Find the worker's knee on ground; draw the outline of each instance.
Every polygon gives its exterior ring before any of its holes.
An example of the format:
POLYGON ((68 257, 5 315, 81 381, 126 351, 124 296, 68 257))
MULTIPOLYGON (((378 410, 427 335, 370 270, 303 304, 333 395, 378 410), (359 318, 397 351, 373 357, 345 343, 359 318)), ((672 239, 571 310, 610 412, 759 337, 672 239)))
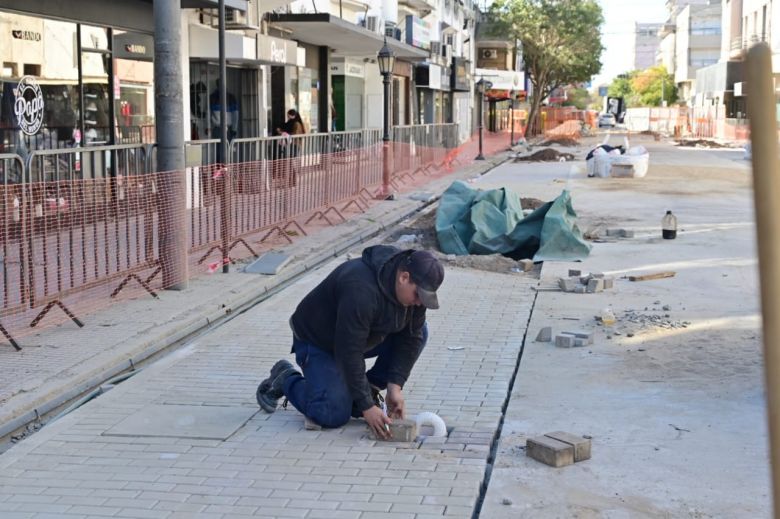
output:
POLYGON ((351 400, 345 403, 339 402, 332 402, 311 406, 308 410, 308 418, 321 426, 327 428, 337 428, 346 424, 351 419, 351 400))

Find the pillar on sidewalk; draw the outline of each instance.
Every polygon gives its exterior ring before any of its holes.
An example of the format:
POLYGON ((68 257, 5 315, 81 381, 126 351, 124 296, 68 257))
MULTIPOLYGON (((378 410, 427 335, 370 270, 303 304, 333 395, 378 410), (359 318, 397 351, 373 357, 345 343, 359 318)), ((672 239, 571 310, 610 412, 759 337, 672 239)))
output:
POLYGON ((185 175, 181 46, 181 8, 178 1, 153 1, 153 13, 155 22, 154 35, 154 76, 157 147, 157 170, 163 172, 158 181, 158 205, 159 223, 158 238, 159 256, 162 269, 163 287, 167 289, 181 290, 186 288, 188 279, 186 213, 186 182, 185 175))

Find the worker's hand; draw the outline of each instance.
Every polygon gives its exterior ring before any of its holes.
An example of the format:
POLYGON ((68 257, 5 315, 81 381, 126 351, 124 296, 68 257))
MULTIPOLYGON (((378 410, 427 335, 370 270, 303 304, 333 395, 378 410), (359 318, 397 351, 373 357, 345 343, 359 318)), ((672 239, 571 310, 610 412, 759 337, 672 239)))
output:
POLYGON ((405 419, 405 402, 400 385, 389 383, 387 386, 386 401, 388 409, 388 414, 390 418, 405 419))
POLYGON ((393 422, 385 415, 382 409, 376 406, 373 406, 362 413, 365 420, 371 430, 372 430, 376 437, 387 439, 391 437, 387 426, 393 422))

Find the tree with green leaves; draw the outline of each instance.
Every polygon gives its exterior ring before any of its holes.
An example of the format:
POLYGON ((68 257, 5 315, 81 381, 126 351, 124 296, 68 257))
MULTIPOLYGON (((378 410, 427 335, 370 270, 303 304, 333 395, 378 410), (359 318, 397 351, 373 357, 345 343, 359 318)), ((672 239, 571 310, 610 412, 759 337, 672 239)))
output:
POLYGON ((666 101, 667 105, 673 104, 678 98, 677 89, 672 75, 667 72, 665 66, 660 65, 619 75, 609 86, 608 93, 609 97, 623 97, 628 107, 635 107, 662 106, 662 100, 666 101))
POLYGON ((573 106, 580 110, 584 110, 589 106, 592 101, 591 95, 585 88, 577 87, 571 87, 566 89, 567 99, 563 104, 563 106, 573 106))
POLYGON ((497 0, 489 7, 490 33, 506 38, 511 42, 521 42, 523 59, 533 90, 530 101, 530 108, 526 136, 538 133, 538 115, 542 104, 555 89, 566 85, 588 81, 601 70, 600 58, 603 51, 600 28, 604 20, 600 4, 595 0, 497 0))

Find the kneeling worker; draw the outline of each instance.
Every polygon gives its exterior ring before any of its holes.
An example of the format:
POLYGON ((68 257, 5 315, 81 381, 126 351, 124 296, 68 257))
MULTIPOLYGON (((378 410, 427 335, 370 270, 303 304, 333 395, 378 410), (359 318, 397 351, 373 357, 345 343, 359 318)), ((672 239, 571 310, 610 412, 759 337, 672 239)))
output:
POLYGON ((440 262, 428 251, 402 250, 392 246, 378 245, 363 250, 362 258, 350 260, 340 265, 303 299, 290 319, 293 336, 292 350, 303 375, 289 362, 281 359, 272 367, 270 376, 258 386, 257 401, 266 412, 275 412, 279 398, 286 397, 293 406, 312 421, 326 428, 341 427, 352 417, 363 417, 376 436, 388 438, 387 427, 392 418, 405 418, 405 404, 402 389, 427 341, 426 309, 437 309, 439 305, 436 292, 444 278, 444 270, 440 262), (378 405, 381 399, 379 392, 386 388, 387 416, 378 405), (375 365, 367 372, 365 359, 375 357, 375 365))

